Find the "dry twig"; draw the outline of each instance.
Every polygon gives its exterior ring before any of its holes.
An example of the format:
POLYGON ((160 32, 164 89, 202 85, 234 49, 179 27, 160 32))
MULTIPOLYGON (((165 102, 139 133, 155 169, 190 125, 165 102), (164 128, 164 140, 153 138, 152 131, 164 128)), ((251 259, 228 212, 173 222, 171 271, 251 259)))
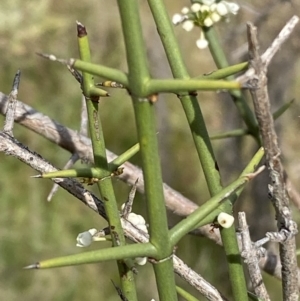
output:
POLYGON ((18 70, 16 74, 13 82, 13 86, 11 92, 8 97, 8 104, 6 113, 6 117, 4 127, 4 132, 8 133, 9 135, 13 136, 14 117, 15 113, 16 105, 17 98, 21 72, 18 70))
POLYGON ((239 230, 241 235, 242 245, 242 250, 241 254, 244 260, 247 265, 250 277, 251 282, 255 293, 257 297, 265 301, 269 301, 270 299, 264 284, 258 262, 256 248, 252 242, 250 236, 245 214, 244 212, 239 212, 238 214, 239 230))
MULTIPOLYGON (((295 234, 298 232, 296 223, 292 219, 291 212, 289 208, 289 200, 284 181, 284 173, 280 158, 280 151, 277 140, 277 136, 274 127, 274 123, 270 108, 270 103, 267 86, 267 78, 266 74, 268 61, 263 62, 258 52, 257 30, 250 22, 248 25, 248 36, 250 64, 254 71, 254 76, 252 76, 252 81, 255 81, 256 88, 250 91, 253 99, 255 112, 259 126, 265 152, 267 164, 269 170, 272 183, 269 187, 272 202, 276 212, 277 225, 280 236, 283 238, 280 244, 280 255, 282 266, 283 300, 298 300, 298 274, 296 254, 295 234)), ((280 46, 276 44, 277 50, 280 46)))

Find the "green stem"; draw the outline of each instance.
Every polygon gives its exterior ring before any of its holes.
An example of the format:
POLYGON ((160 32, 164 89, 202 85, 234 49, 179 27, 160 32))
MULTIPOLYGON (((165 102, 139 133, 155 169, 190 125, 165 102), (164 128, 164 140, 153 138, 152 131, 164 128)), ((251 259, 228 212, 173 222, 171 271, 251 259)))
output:
MULTIPOLYGON (((86 103, 89 122, 90 135, 91 137, 95 166, 101 169, 100 178, 106 177, 108 170, 108 162, 106 156, 105 142, 102 129, 101 120, 99 119, 98 104, 98 97, 94 97, 90 94, 90 90, 94 85, 93 75, 83 72, 82 90, 86 98, 86 103)), ((97 183, 101 195, 103 200, 112 238, 113 246, 120 246, 125 245, 125 238, 121 224, 117 205, 111 179, 109 178, 97 183)), ((136 290, 134 281, 133 272, 129 269, 134 266, 131 260, 125 260, 123 261, 117 261, 118 265, 119 273, 122 285, 122 289, 128 299, 133 301, 137 300, 136 290)), ((85 27, 81 24, 77 23, 79 50, 81 59, 86 62, 90 63, 91 59, 88 39, 85 27)))
POLYGON ((218 79, 223 79, 227 77, 231 76, 239 72, 244 71, 248 69, 249 64, 248 62, 244 62, 238 64, 222 68, 207 74, 201 75, 196 77, 195 79, 205 79, 203 80, 213 79, 217 80, 218 79))
POLYGON ((242 188, 250 180, 244 176, 239 178, 231 184, 212 197, 210 200, 206 201, 203 205, 198 208, 185 219, 180 222, 173 227, 170 231, 170 239, 173 245, 176 245, 180 239, 192 230, 195 229, 198 224, 209 215, 218 207, 228 199, 235 198, 236 192, 242 188))
POLYGON ((182 288, 178 286, 176 286, 177 293, 185 299, 185 300, 190 301, 200 301, 188 292, 186 291, 182 288))
MULTIPOLYGON (((203 117, 196 97, 183 95, 181 97, 181 102, 188 120, 191 130, 198 155, 200 159, 209 189, 211 195, 215 195, 222 189, 221 180, 211 144, 203 117)), ((172 72, 174 77, 184 79, 189 78, 189 76, 180 53, 176 39, 174 34, 173 27, 171 23, 167 12, 163 4, 160 0, 148 0, 153 16, 169 62, 172 72)), ((245 290, 245 285, 240 285, 241 281, 245 283, 245 278, 243 273, 240 271, 238 277, 241 279, 236 282, 237 278, 230 278, 232 286, 239 285, 239 290, 244 293, 244 298, 240 300, 246 300, 247 296, 247 290, 245 290)), ((223 244, 231 243, 231 240, 227 240, 225 235, 223 238, 223 244)), ((234 268, 229 263, 229 269, 234 268)), ((235 252, 239 252, 238 248, 235 252)))
POLYGON ((235 130, 234 130, 218 134, 211 135, 210 138, 212 140, 222 139, 226 138, 239 137, 247 135, 249 135, 249 131, 245 129, 237 129, 235 130))
POLYGON ((166 211, 162 186, 162 178, 160 166, 160 159, 158 153, 158 146, 155 123, 155 114, 153 105, 148 101, 143 98, 146 94, 147 84, 150 78, 146 57, 146 52, 141 29, 141 23, 139 15, 139 9, 137 0, 126 1, 122 0, 118 0, 118 5, 121 18, 123 33, 125 41, 126 50, 129 73, 129 89, 132 96, 141 154, 145 187, 145 191, 150 229, 150 241, 156 248, 158 253, 155 259, 163 261, 155 263, 154 267, 159 295, 160 301, 176 301, 177 299, 173 265, 171 259, 163 260, 171 255, 173 251, 168 238, 168 228, 166 211))
MULTIPOLYGON (((208 187, 211 194, 212 195, 219 191, 221 187, 220 183, 221 181, 213 151, 202 113, 196 97, 183 93, 179 97, 187 118, 194 141, 197 153, 201 162, 208 187)), ((189 79, 189 75, 187 71, 175 37, 173 27, 165 7, 160 0, 148 0, 149 5, 153 15, 158 31, 170 65, 174 78, 185 79, 189 79)))
POLYGON ((236 90, 241 88, 241 84, 236 81, 214 80, 201 80, 189 79, 191 80, 184 79, 182 80, 178 79, 154 80, 154 79, 148 82, 147 96, 152 94, 166 92, 179 93, 190 92, 200 90, 208 90, 206 91, 225 89, 232 89, 236 90))
POLYGON ((231 228, 226 229, 221 227, 220 232, 223 243, 223 245, 229 266, 229 277, 231 281, 231 286, 234 298, 234 300, 239 301, 247 301, 248 299, 247 292, 247 288, 244 274, 242 261, 236 237, 236 232, 234 226, 229 227, 231 228))
POLYGON ((110 162, 109 163, 108 167, 111 172, 115 171, 119 166, 123 164, 135 155, 140 150, 140 146, 139 143, 137 143, 129 149, 110 162))
POLYGON ((129 84, 127 75, 123 72, 119 71, 119 70, 92 63, 81 60, 75 60, 74 64, 73 62, 73 67, 78 70, 85 72, 87 72, 92 75, 94 75, 105 78, 106 80, 110 80, 115 81, 125 86, 127 88, 129 84))
POLYGON ((142 244, 134 244, 124 246, 109 248, 104 248, 100 250, 91 251, 72 255, 60 257, 55 258, 42 261, 37 264, 37 268, 42 269, 52 268, 59 267, 84 264, 97 263, 110 260, 121 260, 127 257, 128 258, 145 257, 143 256, 152 257, 156 255, 156 250, 151 243, 144 243, 142 244))
POLYGON ((146 55, 146 49, 143 38, 142 29, 139 12, 138 2, 135 0, 126 1, 118 0, 118 5, 121 18, 123 32, 126 50, 127 57, 127 61, 129 72, 128 76, 129 82, 129 89, 132 95, 140 96, 145 95, 144 91, 146 82, 149 81, 150 77, 146 55))

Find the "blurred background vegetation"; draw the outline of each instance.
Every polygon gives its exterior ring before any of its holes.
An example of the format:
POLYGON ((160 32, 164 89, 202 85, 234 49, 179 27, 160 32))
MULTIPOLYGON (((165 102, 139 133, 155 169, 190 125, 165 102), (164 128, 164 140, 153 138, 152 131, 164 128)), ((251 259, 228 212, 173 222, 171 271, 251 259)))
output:
MULTIPOLYGON (((24 271, 21 267, 39 260, 86 251, 75 247, 77 234, 93 227, 100 228, 106 225, 105 221, 64 191, 60 190, 49 204, 46 199, 53 183, 30 178, 37 173, 15 159, 0 154, 1 166, 0 188, 2 193, 0 204, 0 296, 5 300, 65 300, 119 300, 110 279, 118 283, 115 262, 40 271, 24 271)), ((127 67, 116 1, 93 0, 87 1, 55 0, 2 0, 0 6, 0 91, 9 94, 15 72, 20 68, 22 75, 18 98, 63 124, 77 130, 79 126, 81 92, 77 83, 63 66, 41 59, 34 52, 53 53, 60 57, 78 57, 75 20, 81 21, 87 27, 92 49, 93 61, 126 71, 127 67)), ((164 182, 199 204, 208 199, 208 193, 188 127, 178 99, 173 95, 163 95, 157 103, 157 123, 164 182)), ((299 181, 300 168, 299 159, 299 125, 300 106, 298 96, 300 92, 300 38, 300 25, 271 63, 269 78, 271 101, 274 110, 295 97, 295 104, 276 123, 286 169, 291 179, 296 185, 299 181)), ((252 20, 258 26, 262 52, 266 49, 286 22, 292 15, 300 13, 299 1, 252 0, 248 1, 237 1, 241 7, 240 13, 227 23, 219 23, 217 27, 221 41, 231 63, 240 62, 247 59, 246 28, 245 23, 252 20)), ((105 133, 107 148, 119 154, 137 142, 133 112, 130 99, 125 91, 111 91, 112 97, 101 99, 101 116, 105 133)), ((220 248, 204 238, 186 237, 179 244, 177 254, 190 266, 214 284, 226 295, 230 294, 225 257, 220 248)), ((246 210, 251 233, 255 239, 261 238, 266 231, 274 229, 274 214, 266 195, 266 177, 260 176, 246 190, 238 202, 237 210, 246 210)), ((225 93, 199 93, 199 98, 210 135, 243 126, 231 99, 225 93)), ((224 184, 228 183, 236 177, 257 148, 251 137, 213 141, 224 184)), ((140 1, 143 28, 151 70, 155 77, 172 77, 146 1, 140 1)), ((191 77, 215 70, 215 66, 208 50, 199 50, 194 43, 200 34, 195 30, 188 34, 179 27, 175 29, 191 77)), ((63 167, 71 154, 16 124, 14 132, 16 138, 59 168, 63 167)), ((151 265, 140 267, 137 279, 140 301, 157 298, 151 265)), ((265 275, 272 300, 281 300, 280 286, 277 280, 265 275)), ((170 16, 189 5, 188 0, 165 0, 170 16)), ((129 190, 125 184, 116 180, 115 189, 120 205, 126 200, 129 190)), ((137 195, 133 211, 145 214, 144 196, 137 195)), ((196 291, 178 279, 178 283, 202 300, 196 291)), ((299 223, 300 217, 297 209, 293 207, 295 219, 299 223)), ((95 249, 106 246, 95 243, 88 249, 95 249)), ((131 161, 139 166, 139 155, 131 161)), ((170 215, 170 225, 178 219, 170 215)))

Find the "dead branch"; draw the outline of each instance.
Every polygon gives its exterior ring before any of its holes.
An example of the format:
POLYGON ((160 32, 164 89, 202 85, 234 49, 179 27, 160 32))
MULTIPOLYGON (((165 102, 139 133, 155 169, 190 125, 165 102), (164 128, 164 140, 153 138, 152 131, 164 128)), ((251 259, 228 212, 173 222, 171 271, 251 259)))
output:
POLYGON ((251 80, 255 82, 255 89, 250 90, 254 105, 255 112, 259 126, 259 128, 262 138, 267 164, 269 170, 272 183, 269 187, 272 202, 276 212, 277 226, 280 233, 284 238, 279 247, 282 266, 283 300, 298 300, 298 274, 296 254, 295 234, 297 234, 297 225, 292 219, 291 212, 289 208, 289 200, 284 181, 284 173, 280 158, 280 151, 277 140, 277 136, 274 127, 274 123, 270 108, 270 103, 267 86, 267 64, 263 62, 258 52, 257 31, 253 24, 248 23, 248 37, 250 64, 254 71, 254 75, 251 80))
POLYGON ((250 236, 249 229, 246 220, 246 216, 244 212, 239 212, 238 214, 239 230, 241 235, 242 245, 242 250, 241 254, 244 259, 244 261, 247 265, 250 277, 251 282, 255 293, 257 297, 263 299, 261 300, 269 301, 270 298, 264 284, 258 262, 258 258, 256 252, 256 248, 252 242, 250 236))

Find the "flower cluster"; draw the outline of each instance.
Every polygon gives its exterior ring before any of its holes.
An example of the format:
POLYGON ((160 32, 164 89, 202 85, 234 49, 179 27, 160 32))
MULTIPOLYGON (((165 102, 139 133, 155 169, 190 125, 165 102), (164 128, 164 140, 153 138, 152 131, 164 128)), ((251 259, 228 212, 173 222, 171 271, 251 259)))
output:
MULTIPOLYGON (((222 1, 212 0, 201 0, 201 2, 197 2, 193 3, 190 9, 186 7, 182 8, 181 14, 175 14, 172 19, 174 25, 182 24, 182 27, 187 31, 191 31, 195 26, 202 27, 209 27, 223 19, 228 20, 229 14, 237 14, 239 9, 239 5, 233 2, 222 1)), ((203 49, 208 46, 208 42, 205 38, 203 32, 201 31, 200 38, 196 42, 196 44, 199 49, 203 49)))

